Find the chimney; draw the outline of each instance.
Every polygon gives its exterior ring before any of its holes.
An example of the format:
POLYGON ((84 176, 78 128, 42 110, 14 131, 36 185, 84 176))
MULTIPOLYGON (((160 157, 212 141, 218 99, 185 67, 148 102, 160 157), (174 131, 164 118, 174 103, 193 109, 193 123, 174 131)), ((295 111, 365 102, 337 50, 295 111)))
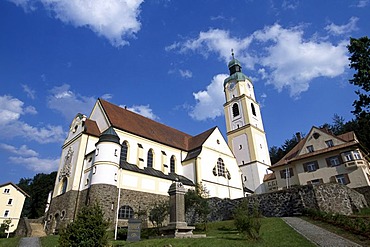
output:
POLYGON ((300 142, 302 138, 301 139, 301 134, 302 133, 298 132, 296 134, 297 141, 300 142))

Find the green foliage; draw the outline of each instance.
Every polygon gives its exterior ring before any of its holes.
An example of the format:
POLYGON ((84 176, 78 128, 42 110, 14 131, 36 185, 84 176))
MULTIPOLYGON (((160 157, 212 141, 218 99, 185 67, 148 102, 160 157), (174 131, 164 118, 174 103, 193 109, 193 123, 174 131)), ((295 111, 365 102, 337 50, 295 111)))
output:
POLYGON ((161 227, 164 221, 168 215, 169 213, 169 207, 168 202, 161 202, 159 203, 155 203, 152 209, 150 210, 149 215, 149 220, 153 223, 151 224, 155 225, 159 233, 159 227, 161 227))
POLYGON ((329 223, 341 228, 352 233, 362 235, 368 238, 370 238, 370 223, 368 218, 366 217, 354 216, 348 216, 335 213, 329 213, 317 210, 316 210, 309 209, 305 211, 305 215, 315 220, 317 220, 329 223))
POLYGON ((28 178, 22 178, 17 185, 28 194, 31 196, 26 198, 23 209, 22 214, 23 217, 34 218, 38 218, 44 216, 44 212, 49 192, 53 190, 57 173, 58 172, 53 172, 49 174, 40 173, 35 175, 32 179, 28 178))
POLYGON ((370 39, 366 36, 358 39, 354 38, 350 38, 350 43, 347 47, 350 54, 350 67, 356 71, 354 75, 353 74, 353 79, 349 80, 350 83, 360 87, 361 89, 356 91, 356 93, 359 97, 359 99, 354 101, 353 105, 355 108, 353 112, 356 116, 359 116, 366 113, 369 113, 370 107, 370 97, 369 93, 370 89, 370 39))
POLYGON ((251 211, 253 212, 250 212, 248 200, 243 200, 236 208, 234 212, 234 223, 238 231, 243 234, 248 239, 252 240, 256 240, 260 239, 261 219, 261 215, 256 204, 251 211))
POLYGON ((209 196, 209 192, 203 185, 199 184, 197 184, 194 190, 188 190, 185 195, 185 210, 187 213, 190 209, 194 209, 195 214, 197 214, 202 222, 199 222, 204 224, 204 230, 207 230, 207 224, 208 220, 207 219, 208 215, 210 212, 210 210, 207 199, 209 196))
POLYGON ((4 232, 8 230, 9 230, 12 220, 10 219, 6 219, 2 221, 4 222, 0 224, 0 238, 3 238, 7 237, 7 233, 4 232))
POLYGON ((84 207, 78 214, 76 220, 68 225, 66 229, 62 229, 59 240, 59 245, 62 247, 70 247, 77 246, 81 247, 106 246, 108 242, 107 236, 108 222, 104 219, 104 215, 100 206, 96 203, 95 205, 89 206, 84 207))

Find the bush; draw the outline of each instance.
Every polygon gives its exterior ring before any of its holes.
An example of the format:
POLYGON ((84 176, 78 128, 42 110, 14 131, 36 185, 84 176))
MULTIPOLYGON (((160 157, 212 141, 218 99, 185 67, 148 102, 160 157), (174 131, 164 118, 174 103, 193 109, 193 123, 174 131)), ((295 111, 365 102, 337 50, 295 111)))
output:
POLYGON ((261 219, 261 215, 258 209, 256 204, 252 211, 249 210, 249 205, 248 200, 243 200, 238 206, 235 210, 234 213, 234 223, 237 229, 240 233, 244 234, 247 239, 256 240, 260 238, 261 219))
POLYGON ((149 215, 149 219, 152 223, 153 225, 157 227, 158 235, 159 233, 159 229, 162 225, 169 213, 169 207, 168 202, 162 202, 158 203, 155 203, 152 209, 150 210, 149 215))
POLYGON ((96 205, 84 207, 78 214, 76 220, 68 225, 66 229, 62 229, 59 240, 59 245, 62 247, 72 247, 76 246, 81 247, 106 246, 108 243, 107 231, 109 223, 104 219, 104 215, 99 205, 95 204, 96 205))

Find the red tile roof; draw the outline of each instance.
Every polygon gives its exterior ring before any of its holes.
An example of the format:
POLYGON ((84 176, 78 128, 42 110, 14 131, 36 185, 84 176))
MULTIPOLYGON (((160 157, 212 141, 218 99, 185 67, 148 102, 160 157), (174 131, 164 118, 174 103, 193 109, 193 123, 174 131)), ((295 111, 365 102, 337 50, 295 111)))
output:
POLYGON ((276 179, 275 173, 268 173, 270 174, 265 174, 263 180, 264 182, 276 179))
POLYGON ((85 120, 84 133, 98 137, 99 137, 101 133, 100 132, 98 127, 95 121, 88 119, 85 120))
POLYGON ((189 151, 201 146, 204 142, 214 130, 216 127, 206 131, 194 137, 190 135, 155 121, 118 106, 102 99, 99 99, 100 104, 105 112, 111 125, 114 127, 139 136, 179 149, 189 151))

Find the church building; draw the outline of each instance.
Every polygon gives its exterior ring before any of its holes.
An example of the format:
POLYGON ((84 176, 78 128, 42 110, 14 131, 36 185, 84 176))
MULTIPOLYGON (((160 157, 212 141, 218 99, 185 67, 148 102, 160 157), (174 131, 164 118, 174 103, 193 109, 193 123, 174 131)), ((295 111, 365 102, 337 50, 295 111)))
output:
POLYGON ((246 191, 253 193, 262 193, 263 177, 269 164, 268 150, 259 107, 255 99, 252 82, 241 71, 241 64, 234 58, 229 64, 230 75, 225 81, 224 86, 226 101, 224 105, 227 128, 228 144, 224 139, 219 129, 215 127, 193 136, 147 118, 102 99, 97 100, 90 115, 77 114, 71 123, 68 135, 62 147, 60 163, 46 223, 48 233, 52 233, 74 220, 80 208, 91 203, 99 202, 106 216, 113 225, 123 226, 127 224, 127 220, 137 214, 146 212, 157 203, 168 199, 168 190, 173 181, 180 181, 188 190, 200 183, 209 193, 210 197, 228 198, 232 199, 244 197, 246 191))

